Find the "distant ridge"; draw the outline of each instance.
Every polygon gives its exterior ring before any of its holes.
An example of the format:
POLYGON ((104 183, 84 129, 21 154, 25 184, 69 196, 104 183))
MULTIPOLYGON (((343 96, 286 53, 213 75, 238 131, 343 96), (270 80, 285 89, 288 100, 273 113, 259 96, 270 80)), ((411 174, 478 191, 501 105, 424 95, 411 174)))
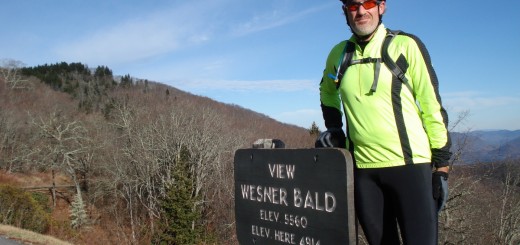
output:
POLYGON ((520 158, 520 130, 478 130, 474 131, 471 131, 467 133, 461 133, 455 132, 451 133, 452 139, 452 152, 461 147, 465 148, 464 149, 460 159, 462 163, 467 164, 500 161, 510 159, 515 159, 520 158))

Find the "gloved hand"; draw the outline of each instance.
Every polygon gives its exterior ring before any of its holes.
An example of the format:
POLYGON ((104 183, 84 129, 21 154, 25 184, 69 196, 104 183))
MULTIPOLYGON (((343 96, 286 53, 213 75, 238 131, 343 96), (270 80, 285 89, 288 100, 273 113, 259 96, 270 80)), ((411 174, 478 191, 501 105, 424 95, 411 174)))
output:
POLYGON ((315 143, 315 148, 332 147, 345 148, 346 146, 346 138, 345 134, 341 128, 329 128, 328 130, 321 133, 315 143))
POLYGON ((439 213, 444 207, 447 201, 448 197, 448 173, 440 171, 437 171, 432 174, 433 197, 436 202, 437 206, 437 212, 439 213))

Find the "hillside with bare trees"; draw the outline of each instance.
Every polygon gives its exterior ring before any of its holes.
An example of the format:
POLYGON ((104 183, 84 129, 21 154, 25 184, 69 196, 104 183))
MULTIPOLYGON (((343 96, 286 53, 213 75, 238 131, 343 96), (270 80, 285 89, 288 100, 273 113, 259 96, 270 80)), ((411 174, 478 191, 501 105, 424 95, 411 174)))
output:
POLYGON ((174 88, 148 81, 135 80, 128 75, 116 82, 106 67, 97 68, 92 75, 87 67, 77 63, 71 64, 61 63, 17 70, 15 87, 6 76, 0 82, 0 130, 1 144, 0 167, 4 175, 43 173, 48 175, 48 181, 40 184, 50 186, 50 209, 77 207, 73 228, 51 222, 45 231, 57 236, 68 235, 66 239, 81 243, 85 241, 88 231, 101 229, 106 235, 98 236, 100 244, 121 242, 131 244, 147 242, 157 233, 162 217, 161 202, 171 188, 177 185, 178 166, 183 165, 184 169, 180 175, 188 179, 182 183, 189 193, 187 199, 193 204, 190 211, 198 214, 200 218, 192 220, 193 225, 201 228, 200 239, 222 243, 232 243, 233 239, 233 156, 236 149, 250 147, 254 140, 260 138, 278 138, 285 142, 287 147, 311 147, 314 140, 306 129, 280 123, 268 117, 234 105, 228 105, 180 91, 174 88), (71 185, 70 191, 58 190, 60 185, 71 185), (64 198, 67 205, 60 206, 64 198))
MULTIPOLYGON (((21 67, 14 61, 0 68, 0 201, 0 223, 12 225, 50 235, 75 244, 229 244, 235 244, 233 170, 234 151, 241 148, 249 148, 257 138, 280 138, 288 148, 313 148, 317 128, 311 130, 278 122, 269 117, 244 108, 193 95, 159 83, 133 78, 129 75, 115 77, 110 69, 102 66, 92 69, 80 63, 61 63, 31 67, 21 67), (29 203, 25 211, 12 211, 20 203, 29 203)), ((458 164, 458 158, 464 151, 465 142, 459 142, 455 151, 450 179, 450 199, 446 209, 441 214, 441 240, 443 244, 520 244, 520 171, 518 159, 508 159, 500 162, 472 165, 458 164)))

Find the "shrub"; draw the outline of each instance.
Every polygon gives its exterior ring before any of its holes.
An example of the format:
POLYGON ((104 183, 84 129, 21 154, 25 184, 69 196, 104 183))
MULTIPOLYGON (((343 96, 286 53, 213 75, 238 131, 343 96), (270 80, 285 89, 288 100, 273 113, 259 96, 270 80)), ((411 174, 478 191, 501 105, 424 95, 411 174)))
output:
POLYGON ((49 214, 47 214, 41 204, 33 198, 31 194, 21 189, 6 185, 0 185, 0 223, 15 226, 21 228, 30 230, 41 233, 42 233, 48 230, 50 219, 49 214))
POLYGON ((36 192, 32 192, 31 195, 34 200, 40 205, 45 212, 50 214, 52 211, 51 207, 49 204, 49 195, 44 193, 36 192))

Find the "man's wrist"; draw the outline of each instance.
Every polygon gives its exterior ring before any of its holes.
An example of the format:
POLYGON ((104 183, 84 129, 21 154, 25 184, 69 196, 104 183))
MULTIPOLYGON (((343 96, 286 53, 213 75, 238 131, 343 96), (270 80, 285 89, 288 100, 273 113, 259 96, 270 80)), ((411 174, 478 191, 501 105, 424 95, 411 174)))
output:
POLYGON ((447 166, 443 167, 437 167, 435 171, 439 172, 443 172, 448 173, 449 171, 449 167, 447 166))

